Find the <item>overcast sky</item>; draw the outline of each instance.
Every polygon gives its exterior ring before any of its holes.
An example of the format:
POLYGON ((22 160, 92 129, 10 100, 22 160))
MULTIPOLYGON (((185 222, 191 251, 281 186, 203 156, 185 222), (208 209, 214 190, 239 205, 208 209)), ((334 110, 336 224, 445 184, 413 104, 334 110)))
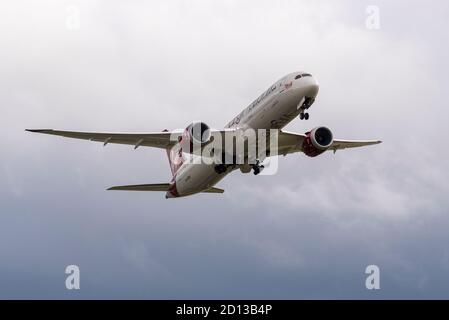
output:
POLYGON ((0 2, 0 182, 0 298, 339 298, 449 298, 449 244, 448 153, 448 105, 449 7, 446 1, 152 1, 17 1, 0 2), (325 154, 313 159, 297 153, 281 159, 276 176, 254 176, 235 172, 217 185, 227 190, 224 195, 206 194, 166 201, 163 193, 121 193, 104 191, 111 185, 168 182, 171 176, 165 152, 157 149, 110 145, 25 133, 24 128, 50 128, 97 131, 153 131, 182 128, 199 119, 216 128, 221 128, 281 76, 301 69, 311 73, 321 85, 309 122, 295 120, 285 129, 302 133, 318 125, 326 125, 340 139, 382 139, 382 145, 325 154), (69 292, 65 287, 65 267, 73 263, 81 267, 81 290, 69 292), (365 267, 372 264, 379 265, 381 290, 369 291, 365 288, 365 267), (367 28, 367 5, 379 7, 379 29, 367 28))

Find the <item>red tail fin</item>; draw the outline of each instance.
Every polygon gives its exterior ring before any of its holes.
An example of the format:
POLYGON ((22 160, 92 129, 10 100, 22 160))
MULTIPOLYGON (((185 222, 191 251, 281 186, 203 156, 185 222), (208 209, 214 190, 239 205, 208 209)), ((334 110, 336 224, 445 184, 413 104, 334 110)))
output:
MULTIPOLYGON (((184 160, 181 147, 178 145, 176 145, 170 149, 166 149, 171 171, 173 176, 174 176, 182 165, 184 161, 184 160)), ((168 132, 168 130, 166 129, 162 131, 164 132, 168 132)))

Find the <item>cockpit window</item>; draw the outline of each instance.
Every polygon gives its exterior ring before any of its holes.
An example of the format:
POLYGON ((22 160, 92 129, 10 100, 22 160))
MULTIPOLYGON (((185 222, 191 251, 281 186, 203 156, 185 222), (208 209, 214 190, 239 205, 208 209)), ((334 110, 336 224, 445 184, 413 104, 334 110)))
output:
POLYGON ((307 73, 302 73, 304 74, 300 74, 295 77, 295 81, 297 79, 299 79, 303 77, 311 77, 311 74, 307 73))

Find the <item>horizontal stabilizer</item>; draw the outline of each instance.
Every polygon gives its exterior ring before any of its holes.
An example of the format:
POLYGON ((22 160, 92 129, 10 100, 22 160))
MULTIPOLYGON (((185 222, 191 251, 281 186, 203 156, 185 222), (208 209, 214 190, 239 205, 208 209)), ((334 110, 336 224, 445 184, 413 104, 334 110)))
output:
POLYGON ((115 186, 108 189, 106 190, 111 190, 132 191, 168 191, 170 184, 168 183, 160 183, 158 184, 149 184, 135 185, 115 186))
MULTIPOLYGON (((133 185, 115 186, 108 189, 106 190, 128 191, 166 191, 170 188, 170 184, 166 183, 161 183, 159 184, 149 184, 133 185)), ((208 189, 201 192, 205 193, 224 193, 224 190, 218 188, 212 187, 208 189)))
POLYGON ((210 188, 204 191, 201 192, 205 193, 224 193, 224 190, 222 189, 217 188, 213 187, 210 188))

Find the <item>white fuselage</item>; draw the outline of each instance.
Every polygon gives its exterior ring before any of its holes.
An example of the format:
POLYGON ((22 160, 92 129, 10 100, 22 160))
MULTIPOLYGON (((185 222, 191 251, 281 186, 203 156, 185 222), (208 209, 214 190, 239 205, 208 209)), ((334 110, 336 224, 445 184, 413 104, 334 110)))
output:
MULTIPOLYGON (((226 128, 245 129, 249 128, 256 129, 281 129, 299 115, 301 111, 301 107, 306 99, 314 100, 318 93, 319 87, 317 81, 309 74, 302 72, 295 72, 284 77, 269 88, 252 103, 226 125, 226 128), (304 75, 299 78, 298 75, 304 75)), ((223 173, 217 173, 214 168, 215 164, 200 164, 184 163, 176 173, 173 178, 171 191, 167 191, 167 197, 180 197, 189 195, 204 191, 212 187, 225 177, 228 173, 232 172, 232 168, 223 173)))

